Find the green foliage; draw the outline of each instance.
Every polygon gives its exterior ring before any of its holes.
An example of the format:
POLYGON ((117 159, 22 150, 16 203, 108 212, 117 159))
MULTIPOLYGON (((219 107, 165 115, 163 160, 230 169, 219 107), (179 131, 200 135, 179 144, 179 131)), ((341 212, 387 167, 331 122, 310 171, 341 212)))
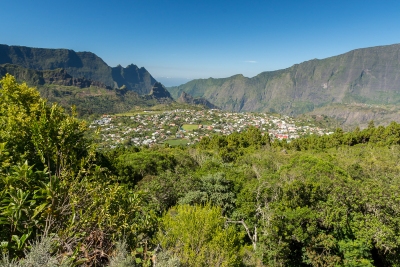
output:
POLYGON ((79 170, 86 152, 86 145, 83 136, 86 127, 84 122, 77 119, 64 113, 64 110, 55 104, 48 106, 45 100, 41 99, 39 93, 33 88, 28 87, 26 84, 18 84, 12 75, 6 75, 0 82, 1 87, 0 96, 0 142, 6 143, 5 148, 9 151, 13 151, 13 164, 28 159, 30 164, 35 164, 37 168, 42 168, 47 167, 48 171, 59 176, 69 173, 76 174, 79 170))
POLYGON ((199 182, 198 179, 184 173, 178 173, 168 171, 156 176, 149 176, 142 180, 138 185, 138 189, 148 192, 149 198, 148 204, 156 211, 160 214, 162 214, 177 203, 178 199, 197 187, 199 182))
POLYGON ((12 253, 16 252, 21 253, 26 246, 26 242, 28 237, 34 238, 37 230, 44 230, 47 218, 52 215, 56 206, 59 191, 57 187, 58 183, 57 177, 51 176, 49 181, 46 172, 33 170, 33 166, 29 166, 26 161, 24 164, 11 166, 7 174, 1 175, 0 185, 3 188, 1 192, 2 199, 0 209, 0 223, 2 226, 0 232, 1 239, 7 243, 9 248, 12 253))
POLYGON ((394 122, 386 127, 375 127, 372 122, 368 128, 347 133, 339 129, 329 136, 300 138, 289 142, 272 142, 256 128, 249 128, 246 132, 202 139, 198 145, 189 148, 156 146, 150 148, 122 147, 107 151, 96 151, 93 143, 84 138, 85 124, 55 105, 48 105, 33 88, 19 84, 9 75, 1 80, 0 132, 0 247, 4 253, 1 266, 33 266, 37 263, 58 266, 62 264, 96 266, 195 266, 320 266, 400 266, 400 199, 398 189, 400 185, 400 125, 394 122), (46 243, 46 236, 57 236, 57 242, 46 243), (32 240, 42 240, 42 250, 36 250, 39 245, 32 240), (163 250, 153 251, 158 242, 163 250), (32 255, 24 253, 31 248, 32 255))
POLYGON ((235 195, 233 191, 233 183, 225 178, 222 173, 215 173, 200 178, 200 185, 196 191, 189 191, 186 195, 179 199, 178 204, 192 204, 190 205, 198 204, 196 205, 210 203, 221 208, 223 213, 232 212, 234 205, 235 199, 235 195))
MULTIPOLYGON (((156 232, 157 220, 154 211, 150 210, 146 204, 148 201, 147 195, 142 192, 135 192, 128 190, 126 186, 115 184, 111 184, 94 180, 84 180, 70 183, 68 191, 70 205, 63 211, 69 214, 64 220, 59 233, 60 239, 65 242, 69 242, 69 246, 74 247, 79 246, 78 258, 85 258, 98 264, 106 261, 102 254, 109 255, 112 251, 112 244, 120 240, 127 239, 126 244, 132 249, 146 246, 151 235, 156 232)), ((148 257, 147 252, 142 250, 137 257, 139 258, 148 257)))
POLYGON ((220 208, 208 206, 197 206, 181 205, 173 208, 163 217, 161 229, 157 235, 159 241, 162 247, 178 258, 184 266, 240 266, 240 258, 239 254, 240 246, 240 234, 236 232, 235 228, 230 226, 225 228, 224 223, 225 221, 221 214, 220 208))
POLYGON ((344 240, 338 242, 340 251, 343 253, 344 260, 343 261, 343 265, 346 266, 373 266, 373 262, 371 259, 371 245, 361 241, 356 240, 354 241, 350 240, 346 241, 344 240))
POLYGON ((85 123, 65 114, 63 110, 56 105, 48 106, 45 100, 41 99, 38 92, 34 88, 30 88, 25 84, 18 84, 12 76, 6 75, 0 82, 1 86, 0 95, 1 102, 0 107, 0 123, 2 127, 0 131, 2 166, 0 177, 1 192, 0 221, 2 227, 0 231, 0 239, 7 243, 8 248, 13 256, 15 252, 20 255, 27 244, 27 239, 34 239, 38 231, 44 231, 49 217, 56 216, 64 197, 61 188, 61 181, 72 179, 83 173, 90 163, 90 158, 86 157, 91 152, 87 150, 87 145, 82 135, 85 129, 85 123))
POLYGON ((197 146, 199 149, 203 149, 216 150, 220 158, 225 162, 233 162, 246 153, 246 149, 258 149, 262 147, 270 144, 270 140, 268 135, 262 135, 260 129, 253 127, 249 127, 246 132, 240 133, 234 133, 228 136, 214 135, 210 138, 206 137, 201 139, 201 140, 197 146))
POLYGON ((365 144, 367 143, 378 146, 388 146, 400 144, 400 123, 392 122, 386 127, 380 126, 376 128, 373 126, 373 122, 371 122, 369 127, 361 131, 359 128, 352 132, 344 133, 342 129, 338 128, 332 135, 316 136, 305 137, 293 140, 289 143, 277 142, 273 145, 298 150, 309 150, 313 149, 318 150, 323 150, 335 147, 344 146, 353 146, 359 144, 365 144))
POLYGON ((30 137, 29 129, 33 121, 37 118, 41 104, 39 93, 25 84, 19 85, 12 76, 6 75, 0 82, 1 87, 0 96, 0 139, 2 143, 6 143, 6 149, 13 152, 14 162, 18 161, 27 151, 33 150, 33 144, 29 141, 30 137))
POLYGON ((388 218, 386 214, 398 214, 398 201, 390 197, 396 194, 389 184, 385 185, 374 177, 357 177, 357 180, 350 178, 344 170, 335 166, 331 159, 322 160, 323 155, 315 156, 304 155, 293 159, 289 165, 282 167, 280 171, 280 182, 274 190, 264 191, 269 202, 260 210, 264 210, 263 217, 269 219, 261 223, 263 234, 260 238, 264 261, 267 264, 273 266, 282 264, 299 266, 307 264, 316 265, 321 264, 325 265, 332 264, 347 266, 365 266, 373 264, 377 260, 398 265, 398 261, 393 258, 397 252, 400 244, 394 233, 398 231, 399 223, 395 217, 388 218), (391 251, 385 257, 382 251, 391 251))
MULTIPOLYGON (((48 106, 45 100, 41 99, 35 89, 22 84, 18 84, 12 76, 8 75, 1 80, 0 123, 4 126, 0 131, 1 144, 0 149, 1 168, 0 177, 0 239, 2 246, 12 258, 21 257, 31 241, 49 233, 58 234, 61 247, 60 251, 74 256, 70 259, 76 263, 87 262, 88 266, 96 264, 105 264, 113 243, 125 236, 129 239, 128 245, 132 248, 140 248, 146 246, 151 235, 156 232, 157 219, 154 212, 145 204, 148 200, 146 194, 138 191, 133 192, 125 186, 112 182, 117 180, 104 168, 95 164, 96 155, 91 144, 84 139, 85 123, 67 114, 56 105, 48 106)), ((148 251, 141 250, 137 259, 148 257, 148 251)))
POLYGON ((147 175, 155 175, 159 174, 164 171, 168 170, 172 170, 177 164, 175 158, 171 155, 167 153, 163 153, 158 151, 145 151, 147 150, 134 153, 128 153, 120 155, 115 161, 113 168, 115 169, 118 176, 118 180, 133 187, 133 186, 147 175))

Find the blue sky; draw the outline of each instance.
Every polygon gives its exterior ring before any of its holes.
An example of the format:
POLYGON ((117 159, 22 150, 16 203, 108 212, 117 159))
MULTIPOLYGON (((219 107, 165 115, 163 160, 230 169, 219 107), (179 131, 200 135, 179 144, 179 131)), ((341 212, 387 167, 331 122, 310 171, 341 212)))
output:
POLYGON ((261 72, 287 68, 294 64, 316 58, 324 58, 347 52, 357 48, 400 43, 400 1, 384 0, 266 0, 262 1, 156 0, 116 0, 112 1, 98 0, 71 0, 67 1, 41 0, 16 0, 10 1, 0 0, 1 6, 0 15, 4 24, 0 29, 0 43, 14 45, 50 48, 66 48, 78 51, 91 51, 98 55, 110 66, 134 64, 145 68, 158 80, 168 86, 196 78, 227 77, 240 73, 248 77, 254 76, 261 72))

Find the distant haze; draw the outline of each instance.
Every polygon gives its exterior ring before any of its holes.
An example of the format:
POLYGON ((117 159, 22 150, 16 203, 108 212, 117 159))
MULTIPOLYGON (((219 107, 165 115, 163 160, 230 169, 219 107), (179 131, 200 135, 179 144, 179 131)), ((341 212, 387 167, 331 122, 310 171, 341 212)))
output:
POLYGON ((168 87, 173 86, 177 86, 181 85, 190 81, 192 79, 184 78, 178 78, 160 77, 155 77, 156 80, 160 82, 165 86, 168 87))

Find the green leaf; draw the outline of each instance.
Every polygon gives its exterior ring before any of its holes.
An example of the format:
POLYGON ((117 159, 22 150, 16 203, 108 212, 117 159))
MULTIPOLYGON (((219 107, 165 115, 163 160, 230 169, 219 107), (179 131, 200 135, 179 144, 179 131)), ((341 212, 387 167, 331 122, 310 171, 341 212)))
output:
POLYGON ((44 203, 40 205, 35 208, 34 213, 31 219, 33 219, 45 209, 48 205, 48 203, 44 203))

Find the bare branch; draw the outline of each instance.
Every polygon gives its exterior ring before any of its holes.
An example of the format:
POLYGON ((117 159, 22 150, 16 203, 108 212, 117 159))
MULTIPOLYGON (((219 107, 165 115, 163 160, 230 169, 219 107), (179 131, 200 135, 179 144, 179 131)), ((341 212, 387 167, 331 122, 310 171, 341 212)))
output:
POLYGON ((251 235, 249 227, 246 224, 243 220, 237 221, 228 219, 227 218, 226 223, 230 223, 241 224, 245 229, 248 236, 252 242, 253 248, 255 252, 257 245, 257 243, 256 245, 257 239, 257 229, 255 226, 255 232, 254 236, 251 235))

